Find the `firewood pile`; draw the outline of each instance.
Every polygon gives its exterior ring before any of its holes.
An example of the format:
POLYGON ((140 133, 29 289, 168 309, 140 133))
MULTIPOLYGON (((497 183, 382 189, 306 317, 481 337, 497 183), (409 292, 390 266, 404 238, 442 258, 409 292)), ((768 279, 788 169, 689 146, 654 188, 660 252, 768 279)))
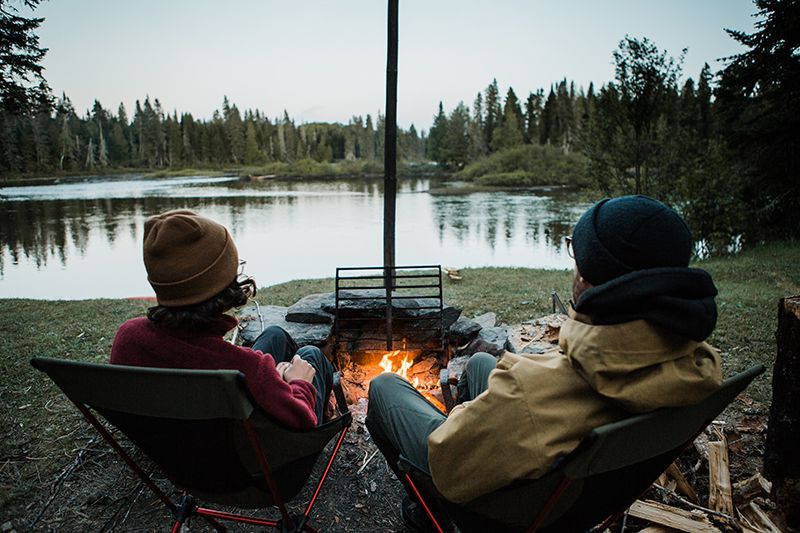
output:
MULTIPOLYGON (((660 476, 647 492, 628 509, 623 520, 623 530, 652 533, 681 531, 686 532, 736 532, 749 533, 762 532, 777 533, 781 531, 770 516, 776 505, 768 498, 773 485, 759 472, 738 481, 733 481, 729 451, 738 449, 734 442, 731 446, 724 430, 724 423, 716 422, 695 440, 693 447, 688 450, 660 476)), ((765 430, 765 426, 746 423, 734 427, 729 433, 739 438, 746 433, 760 440, 765 430)))

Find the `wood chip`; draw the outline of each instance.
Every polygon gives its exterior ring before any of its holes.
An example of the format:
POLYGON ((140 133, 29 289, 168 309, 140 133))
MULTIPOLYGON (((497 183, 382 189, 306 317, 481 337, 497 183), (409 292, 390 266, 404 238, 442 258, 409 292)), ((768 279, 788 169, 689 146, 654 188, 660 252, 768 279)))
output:
POLYGON ((687 511, 648 500, 644 501, 638 500, 629 508, 629 515, 680 531, 691 533, 718 533, 721 531, 711 523, 706 514, 700 511, 687 511))
POLYGON ((709 507, 714 510, 729 515, 733 515, 733 506, 727 444, 723 436, 723 440, 709 443, 709 507))

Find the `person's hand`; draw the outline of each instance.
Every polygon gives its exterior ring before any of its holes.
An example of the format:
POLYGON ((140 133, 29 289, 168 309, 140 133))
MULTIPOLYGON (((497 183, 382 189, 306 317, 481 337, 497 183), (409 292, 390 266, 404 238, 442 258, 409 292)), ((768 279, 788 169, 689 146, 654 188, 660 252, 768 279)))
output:
POLYGON ((285 371, 283 375, 285 381, 290 382, 294 380, 299 379, 309 382, 311 382, 315 374, 315 370, 309 363, 302 359, 299 355, 295 355, 292 360, 290 366, 285 371))
POLYGON ((289 362, 284 361, 282 362, 277 363, 276 367, 276 371, 277 371, 281 378, 285 380, 284 375, 286 371, 290 366, 291 368, 291 363, 289 362))

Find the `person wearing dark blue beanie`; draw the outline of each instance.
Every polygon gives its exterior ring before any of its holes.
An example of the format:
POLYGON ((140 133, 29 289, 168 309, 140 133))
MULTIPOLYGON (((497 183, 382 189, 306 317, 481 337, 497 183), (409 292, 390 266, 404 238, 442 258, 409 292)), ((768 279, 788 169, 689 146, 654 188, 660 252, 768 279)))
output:
POLYGON ((692 252, 692 240, 690 230, 678 213, 660 202, 646 196, 638 195, 600 200, 583 214, 574 228, 572 242, 575 260, 582 276, 593 285, 599 285, 633 271, 659 267, 688 267, 692 252))
POLYGON ((575 311, 589 316, 594 324, 602 325, 617 324, 639 319, 646 319, 684 337, 699 341, 705 340, 715 328, 717 313, 714 297, 718 294, 709 274, 703 270, 689 268, 693 244, 690 230, 678 213, 659 201, 642 195, 635 195, 601 200, 588 209, 574 227, 571 243, 576 264, 573 293, 575 311))

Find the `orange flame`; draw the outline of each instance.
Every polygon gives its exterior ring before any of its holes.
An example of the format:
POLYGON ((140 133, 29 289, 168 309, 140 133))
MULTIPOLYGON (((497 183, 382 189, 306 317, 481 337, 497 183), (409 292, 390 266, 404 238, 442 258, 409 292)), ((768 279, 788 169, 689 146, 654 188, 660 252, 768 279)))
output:
MULTIPOLYGON (((395 351, 384 354, 381 360, 378 364, 384 371, 381 373, 393 372, 408 380, 408 371, 412 365, 413 359, 404 354, 402 358, 399 362, 399 366, 395 369, 394 363, 391 359, 401 354, 400 350, 395 351)), ((419 379, 414 376, 412 383, 414 387, 419 387, 419 379)))

